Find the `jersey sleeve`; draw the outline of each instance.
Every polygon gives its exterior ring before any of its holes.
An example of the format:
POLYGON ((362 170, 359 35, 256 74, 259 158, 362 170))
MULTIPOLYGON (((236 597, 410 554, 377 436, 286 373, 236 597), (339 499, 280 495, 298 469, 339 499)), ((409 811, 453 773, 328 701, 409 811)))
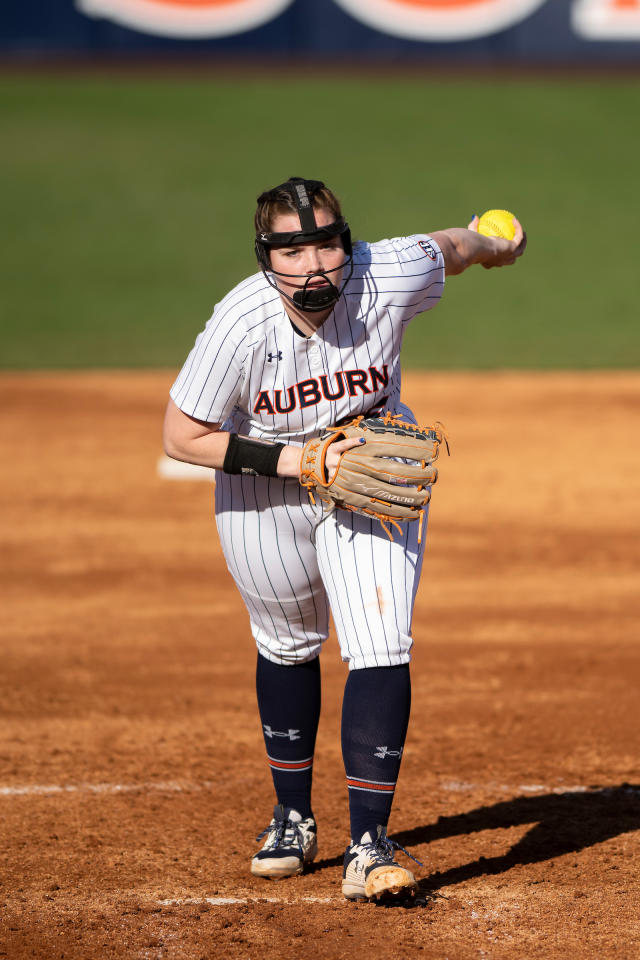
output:
POLYGON ((400 321, 406 323, 418 314, 430 309, 438 303, 442 295, 445 281, 445 264, 443 255, 437 243, 428 234, 418 234, 381 241, 371 245, 372 260, 379 289, 387 293, 389 306, 400 321))
POLYGON ((246 331, 242 323, 218 305, 203 331, 199 335, 184 365, 170 391, 170 395, 176 405, 186 414, 201 420, 214 423, 223 423, 232 413, 240 394, 244 375, 244 364, 246 331))

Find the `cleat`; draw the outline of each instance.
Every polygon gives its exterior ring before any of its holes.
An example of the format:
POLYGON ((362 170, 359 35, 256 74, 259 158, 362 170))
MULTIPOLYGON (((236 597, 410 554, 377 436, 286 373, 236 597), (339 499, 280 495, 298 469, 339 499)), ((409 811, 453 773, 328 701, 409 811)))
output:
POLYGON ((342 892, 347 899, 356 900, 373 900, 377 902, 415 894, 417 884, 414 875, 408 870, 400 866, 394 859, 394 848, 405 849, 386 837, 386 829, 379 825, 375 841, 368 832, 364 834, 359 843, 351 844, 345 852, 343 873, 342 892))
POLYGON ((279 804, 275 806, 273 818, 269 826, 257 837, 257 841, 267 836, 262 848, 251 860, 251 873, 256 876, 268 878, 275 880, 301 874, 305 864, 311 862, 317 854, 317 825, 312 817, 303 819, 297 811, 279 804))

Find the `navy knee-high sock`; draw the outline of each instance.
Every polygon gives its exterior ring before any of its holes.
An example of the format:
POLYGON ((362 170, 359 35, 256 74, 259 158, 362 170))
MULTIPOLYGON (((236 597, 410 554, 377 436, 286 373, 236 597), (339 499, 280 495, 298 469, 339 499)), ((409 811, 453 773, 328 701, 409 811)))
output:
POLYGON ((305 818, 312 815, 311 806, 312 764, 321 703, 321 679, 319 659, 286 666, 274 663, 258 654, 256 677, 256 689, 268 760, 278 801, 286 807, 293 807, 305 818))
POLYGON ((387 826, 390 813, 409 720, 411 693, 409 664, 390 667, 369 668, 350 671, 345 688, 342 715, 342 749, 348 788, 352 840, 357 843, 367 831, 375 838, 377 825, 387 826))

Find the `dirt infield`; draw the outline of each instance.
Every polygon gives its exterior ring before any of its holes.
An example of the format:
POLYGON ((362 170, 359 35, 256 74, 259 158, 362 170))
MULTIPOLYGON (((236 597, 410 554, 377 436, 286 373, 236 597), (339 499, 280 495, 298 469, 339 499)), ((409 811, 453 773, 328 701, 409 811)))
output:
POLYGON ((212 487, 205 482, 171 482, 157 476, 161 420, 171 373, 2 375, 2 637, 0 770, 0 958, 210 958, 300 960, 419 957, 431 960, 640 957, 638 864, 640 860, 640 774, 638 767, 640 456, 640 374, 444 374, 406 377, 406 397, 422 420, 441 418, 452 436, 452 459, 443 463, 431 516, 425 570, 416 609, 412 719, 390 828, 393 836, 421 859, 419 896, 413 909, 347 903, 340 896, 341 859, 347 837, 347 799, 339 748, 339 709, 345 674, 333 636, 323 654, 323 712, 316 756, 314 808, 319 821, 320 858, 305 876, 277 883, 252 878, 247 866, 273 802, 253 691, 255 654, 243 608, 223 563, 212 518, 212 487))

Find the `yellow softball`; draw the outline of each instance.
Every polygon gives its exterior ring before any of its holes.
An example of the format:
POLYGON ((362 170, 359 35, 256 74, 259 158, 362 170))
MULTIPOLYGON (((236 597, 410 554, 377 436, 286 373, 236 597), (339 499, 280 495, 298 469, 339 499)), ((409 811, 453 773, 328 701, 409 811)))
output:
POLYGON ((515 233, 515 228, 513 222, 514 214, 509 211, 500 209, 487 210, 479 219, 478 226, 478 232, 485 236, 498 237, 509 240, 513 240, 515 233))

